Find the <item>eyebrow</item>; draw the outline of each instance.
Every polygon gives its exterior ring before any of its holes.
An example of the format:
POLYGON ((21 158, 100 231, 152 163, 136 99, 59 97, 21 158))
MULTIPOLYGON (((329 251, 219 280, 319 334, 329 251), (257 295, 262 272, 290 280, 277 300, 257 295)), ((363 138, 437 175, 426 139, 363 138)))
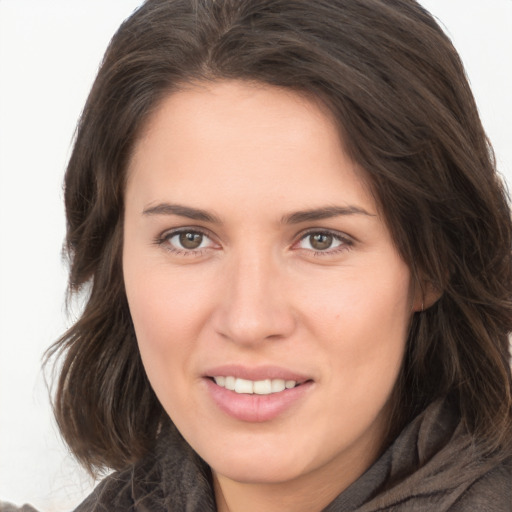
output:
MULTIPOLYGON (((341 206, 329 206, 320 208, 299 211, 289 214, 283 216, 281 220, 282 224, 297 224, 305 222, 325 219, 339 216, 354 215, 363 215, 373 217, 375 215, 368 212, 361 207, 353 206, 339 207, 341 206)), ((219 217, 205 210, 177 204, 166 203, 164 202, 143 210, 143 215, 175 215, 188 218, 194 220, 218 224, 222 223, 219 217)))
POLYGON ((175 215, 188 218, 194 220, 212 223, 221 224, 220 218, 204 210, 177 204, 161 203, 143 210, 143 215, 175 215))
POLYGON ((373 217, 377 215, 371 214, 361 207, 353 206, 339 207, 341 206, 329 206, 325 207, 301 211, 286 215, 282 218, 282 222, 286 224, 296 224, 304 222, 320 220, 339 216, 356 215, 363 215, 373 217))

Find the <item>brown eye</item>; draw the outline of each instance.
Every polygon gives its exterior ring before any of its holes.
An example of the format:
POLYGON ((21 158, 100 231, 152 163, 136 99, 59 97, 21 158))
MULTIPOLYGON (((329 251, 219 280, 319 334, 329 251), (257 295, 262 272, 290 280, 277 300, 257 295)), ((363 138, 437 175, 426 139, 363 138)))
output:
POLYGON ((184 255, 195 256, 204 255, 208 251, 215 250, 221 248, 208 235, 200 231, 185 228, 183 229, 178 229, 165 233, 162 237, 158 239, 158 245, 162 245, 166 250, 177 255, 183 256, 184 255))
POLYGON ((332 241, 333 243, 334 238, 333 236, 325 233, 317 233, 313 235, 309 235, 309 242, 311 245, 311 247, 317 251, 324 251, 332 246, 332 241))
POLYGON ((299 248, 317 252, 324 252, 328 254, 340 248, 347 247, 351 245, 350 241, 345 238, 341 235, 337 235, 333 233, 325 232, 311 232, 305 235, 300 241, 298 245, 299 248))
POLYGON ((183 232, 178 235, 179 243, 183 248, 191 250, 196 249, 200 247, 203 241, 203 234, 195 232, 183 232))

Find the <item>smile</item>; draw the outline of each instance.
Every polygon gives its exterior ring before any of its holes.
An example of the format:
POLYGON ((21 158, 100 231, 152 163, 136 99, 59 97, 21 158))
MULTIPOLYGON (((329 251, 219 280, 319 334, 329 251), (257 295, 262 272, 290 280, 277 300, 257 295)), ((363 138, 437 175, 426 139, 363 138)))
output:
POLYGON ((234 419, 246 422, 263 422, 270 421, 284 414, 293 407, 298 407, 309 395, 314 386, 314 381, 298 377, 298 380, 274 378, 262 379, 262 377, 254 376, 259 380, 251 380, 229 375, 220 376, 215 372, 213 377, 203 378, 208 395, 221 411, 234 419))
POLYGON ((217 385, 231 391, 241 394, 249 394, 268 395, 281 392, 287 389, 291 389, 297 386, 298 382, 294 380, 274 379, 269 379, 253 381, 247 379, 237 378, 233 376, 215 376, 213 379, 217 385))

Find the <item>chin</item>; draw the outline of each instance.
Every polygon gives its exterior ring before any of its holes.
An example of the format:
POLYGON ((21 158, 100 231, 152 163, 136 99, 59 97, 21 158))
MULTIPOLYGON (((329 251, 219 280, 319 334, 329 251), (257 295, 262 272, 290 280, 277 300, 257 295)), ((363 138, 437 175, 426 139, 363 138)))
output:
POLYGON ((298 461, 292 460, 287 460, 281 455, 277 461, 275 457, 270 457, 260 456, 259 460, 250 459, 245 456, 240 458, 222 460, 217 464, 211 465, 212 471, 216 474, 240 483, 253 484, 278 484, 288 482, 296 479, 307 471, 307 467, 298 466, 298 461))

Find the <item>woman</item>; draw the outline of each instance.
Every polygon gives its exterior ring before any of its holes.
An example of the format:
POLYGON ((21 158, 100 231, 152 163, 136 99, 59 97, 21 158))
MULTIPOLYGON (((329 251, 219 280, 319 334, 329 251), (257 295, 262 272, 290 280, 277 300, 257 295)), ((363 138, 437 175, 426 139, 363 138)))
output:
POLYGON ((362 511, 393 510, 510 510, 512 443, 512 389, 508 335, 511 328, 511 225, 508 204, 457 53, 430 15, 412 0, 272 0, 149 0, 123 24, 111 42, 84 110, 65 180, 71 291, 89 290, 83 315, 54 347, 64 358, 54 406, 61 431, 74 453, 91 470, 116 469, 77 510, 362 511))

